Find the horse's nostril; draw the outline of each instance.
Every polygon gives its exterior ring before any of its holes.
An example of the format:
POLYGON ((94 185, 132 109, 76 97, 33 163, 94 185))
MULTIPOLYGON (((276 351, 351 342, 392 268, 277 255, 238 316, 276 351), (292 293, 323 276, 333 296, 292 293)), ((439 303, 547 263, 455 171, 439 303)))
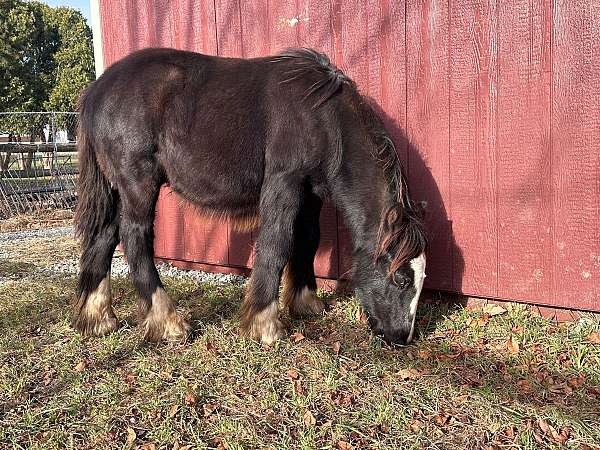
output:
POLYGON ((388 343, 394 345, 406 345, 410 343, 409 338, 410 332, 399 331, 399 332, 388 333, 384 334, 384 340, 388 343))

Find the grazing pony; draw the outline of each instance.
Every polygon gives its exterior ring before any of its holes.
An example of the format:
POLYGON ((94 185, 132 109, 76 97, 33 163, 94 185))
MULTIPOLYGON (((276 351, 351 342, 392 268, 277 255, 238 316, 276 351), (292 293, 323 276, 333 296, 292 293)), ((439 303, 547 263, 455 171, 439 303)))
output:
POLYGON ((140 314, 147 340, 184 339, 191 328, 163 287, 153 260, 153 220, 160 186, 165 183, 208 216, 226 217, 242 228, 261 223, 254 265, 241 310, 242 332, 268 345, 284 335, 284 328, 278 316, 279 284, 284 277, 283 300, 293 317, 323 313, 324 304, 317 296, 313 262, 319 243, 319 216, 323 200, 330 197, 343 215, 353 240, 353 279, 373 331, 389 342, 405 344, 413 338, 416 308, 425 275, 425 236, 420 208, 411 201, 395 147, 379 118, 354 84, 322 54, 308 49, 292 49, 275 56, 247 59, 223 58, 170 49, 146 49, 130 55, 113 65, 85 91, 79 102, 79 200, 76 215, 77 230, 83 244, 73 326, 84 334, 103 335, 117 328, 118 322, 111 305, 110 278, 111 258, 119 240, 122 244, 139 297, 140 314))

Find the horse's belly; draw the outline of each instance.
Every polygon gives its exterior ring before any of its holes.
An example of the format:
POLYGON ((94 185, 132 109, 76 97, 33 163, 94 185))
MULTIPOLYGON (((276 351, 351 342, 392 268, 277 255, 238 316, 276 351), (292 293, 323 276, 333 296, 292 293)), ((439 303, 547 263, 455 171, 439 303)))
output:
POLYGON ((263 176, 262 158, 258 158, 260 164, 253 158, 231 157, 215 152, 211 154, 197 152, 194 156, 174 158, 163 164, 164 169, 171 187, 187 200, 203 210, 218 214, 230 216, 249 216, 256 215, 258 207, 263 176))

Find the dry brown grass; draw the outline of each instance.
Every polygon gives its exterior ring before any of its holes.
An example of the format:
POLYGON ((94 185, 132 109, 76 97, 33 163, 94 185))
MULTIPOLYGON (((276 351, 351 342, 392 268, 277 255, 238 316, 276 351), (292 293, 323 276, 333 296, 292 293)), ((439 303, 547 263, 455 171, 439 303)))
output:
POLYGON ((77 247, 72 238, 61 238, 61 242, 43 240, 30 246, 11 249, 18 256, 0 265, 0 325, 0 446, 8 448, 164 448, 295 449, 393 449, 416 448, 461 449, 470 448, 515 449, 600 447, 600 322, 597 316, 585 315, 576 322, 556 325, 519 305, 507 305, 499 309, 470 309, 446 304, 444 296, 434 295, 419 309, 419 337, 413 346, 393 349, 371 336, 356 300, 321 294, 331 307, 324 317, 309 321, 293 321, 284 315, 291 334, 274 347, 265 347, 239 336, 237 315, 244 288, 236 285, 197 284, 187 279, 166 278, 167 289, 191 318, 195 338, 186 345, 147 345, 142 340, 142 331, 135 326, 135 294, 128 280, 116 278, 113 289, 117 314, 123 320, 121 329, 106 338, 82 338, 69 327, 69 305, 76 285, 74 276, 30 274, 51 262, 40 255, 52 255, 51 259, 76 257, 77 247))
POLYGON ((43 210, 34 213, 20 214, 4 220, 0 220, 0 232, 18 231, 67 226, 72 225, 73 221, 73 210, 43 210))

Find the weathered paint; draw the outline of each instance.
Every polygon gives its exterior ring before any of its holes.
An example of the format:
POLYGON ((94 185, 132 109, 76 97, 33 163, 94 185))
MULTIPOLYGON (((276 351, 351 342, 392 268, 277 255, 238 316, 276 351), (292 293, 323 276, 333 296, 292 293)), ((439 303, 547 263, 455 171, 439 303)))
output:
MULTIPOLYGON (((545 305, 600 310, 600 27, 600 3, 594 0, 517 0, 509 3, 496 0, 370 0, 366 2, 301 0, 253 1, 209 0, 103 0, 100 4, 104 64, 108 65, 132 51, 146 46, 170 46, 212 54, 249 57, 273 53, 290 46, 310 46, 325 52, 356 81, 360 89, 378 102, 406 167, 415 198, 427 201, 431 242, 425 286, 472 295, 525 301, 545 305)), ((254 233, 236 232, 229 223, 220 224, 199 216, 166 187, 161 191, 156 220, 156 254, 160 257, 215 270, 235 270, 252 266, 254 233)), ((322 212, 323 239, 316 263, 316 274, 324 278, 344 277, 350 267, 350 244, 341 216, 330 204, 322 212)))

